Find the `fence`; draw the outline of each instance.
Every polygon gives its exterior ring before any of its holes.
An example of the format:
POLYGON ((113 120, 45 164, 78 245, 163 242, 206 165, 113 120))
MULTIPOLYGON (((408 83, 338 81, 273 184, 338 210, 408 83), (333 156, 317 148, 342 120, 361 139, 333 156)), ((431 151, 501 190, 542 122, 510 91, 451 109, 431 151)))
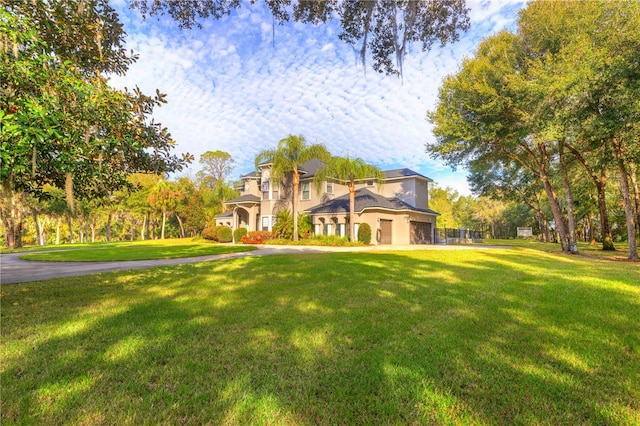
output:
POLYGON ((436 228, 434 231, 434 244, 465 244, 478 243, 483 241, 484 235, 484 231, 473 230, 462 228, 436 228))

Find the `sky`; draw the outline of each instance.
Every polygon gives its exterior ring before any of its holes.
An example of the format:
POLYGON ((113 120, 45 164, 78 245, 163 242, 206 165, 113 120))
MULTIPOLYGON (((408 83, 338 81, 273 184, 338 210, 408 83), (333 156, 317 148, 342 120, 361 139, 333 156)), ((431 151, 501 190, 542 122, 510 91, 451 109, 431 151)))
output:
POLYGON ((470 195, 465 169, 454 171, 440 161, 430 158, 425 149, 426 144, 436 141, 425 113, 435 108, 439 86, 444 77, 457 71, 463 59, 473 54, 479 42, 505 28, 512 30, 525 0, 466 0, 470 9, 471 27, 456 43, 440 47, 438 43, 429 52, 422 52, 420 45, 413 45, 405 59, 403 79, 376 73, 368 63, 363 67, 352 47, 339 40, 340 27, 337 21, 317 26, 291 22, 274 28, 271 16, 262 1, 253 6, 247 2, 226 18, 202 21, 203 29, 180 30, 175 22, 166 17, 144 19, 135 11, 128 9, 126 0, 113 0, 112 4, 119 14, 127 35, 126 46, 140 56, 125 75, 112 77, 111 84, 118 88, 138 86, 144 93, 153 94, 157 88, 167 95, 168 103, 154 112, 154 118, 168 128, 176 142, 176 153, 189 152, 196 158, 185 174, 194 175, 199 168, 198 157, 206 151, 227 151, 235 161, 231 181, 254 170, 254 157, 262 150, 275 148, 279 140, 290 135, 303 135, 308 143, 323 143, 333 155, 359 157, 383 170, 407 167, 432 179, 441 187, 450 187, 462 195, 470 195))

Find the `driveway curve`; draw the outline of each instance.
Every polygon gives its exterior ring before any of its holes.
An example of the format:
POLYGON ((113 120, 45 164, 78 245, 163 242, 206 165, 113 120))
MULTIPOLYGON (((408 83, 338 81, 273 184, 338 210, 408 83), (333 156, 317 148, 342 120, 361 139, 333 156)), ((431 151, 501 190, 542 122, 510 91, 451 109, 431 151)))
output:
POLYGON ((90 262, 55 262, 27 261, 19 258, 26 253, 0 254, 0 284, 9 284, 36 281, 64 277, 85 275, 104 272, 134 270, 165 266, 256 256, 261 256, 279 254, 290 254, 336 252, 396 251, 403 250, 467 250, 493 248, 507 248, 502 246, 468 245, 449 246, 443 245, 380 246, 352 247, 285 246, 259 245, 257 250, 245 252, 184 258, 129 261, 90 262))

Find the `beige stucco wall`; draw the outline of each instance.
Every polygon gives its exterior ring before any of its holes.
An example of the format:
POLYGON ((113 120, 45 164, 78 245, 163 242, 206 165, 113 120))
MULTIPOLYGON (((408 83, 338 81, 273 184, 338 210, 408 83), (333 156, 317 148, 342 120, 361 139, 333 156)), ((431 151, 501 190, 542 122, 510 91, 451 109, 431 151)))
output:
MULTIPOLYGON (((372 232, 372 239, 371 244, 377 245, 376 237, 377 229, 380 228, 380 220, 391 220, 392 229, 391 234, 392 240, 391 244, 398 245, 407 245, 411 243, 410 222, 414 221, 421 222, 432 223, 435 228, 436 216, 413 212, 396 212, 374 211, 366 211, 355 215, 355 224, 367 223, 371 226, 372 232)), ((342 213, 340 214, 333 214, 317 215, 312 218, 313 224, 321 224, 320 231, 325 223, 332 223, 332 234, 335 234, 335 224, 345 224, 345 235, 349 235, 346 226, 349 217, 348 213, 342 213)))
POLYGON ((245 188, 242 192, 241 190, 241 195, 253 195, 260 196, 260 192, 259 179, 255 178, 250 178, 252 179, 246 179, 245 182, 245 188))

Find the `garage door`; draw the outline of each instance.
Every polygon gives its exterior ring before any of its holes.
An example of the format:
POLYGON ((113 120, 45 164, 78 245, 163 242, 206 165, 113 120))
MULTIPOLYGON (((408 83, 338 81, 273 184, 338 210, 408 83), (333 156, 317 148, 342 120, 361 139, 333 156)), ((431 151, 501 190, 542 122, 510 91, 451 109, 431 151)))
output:
POLYGON ((410 244, 431 244, 432 242, 431 235, 432 223, 412 221, 410 224, 410 244))
POLYGON ((382 220, 381 218, 380 223, 380 228, 381 232, 379 244, 392 244, 392 221, 390 220, 382 220))

